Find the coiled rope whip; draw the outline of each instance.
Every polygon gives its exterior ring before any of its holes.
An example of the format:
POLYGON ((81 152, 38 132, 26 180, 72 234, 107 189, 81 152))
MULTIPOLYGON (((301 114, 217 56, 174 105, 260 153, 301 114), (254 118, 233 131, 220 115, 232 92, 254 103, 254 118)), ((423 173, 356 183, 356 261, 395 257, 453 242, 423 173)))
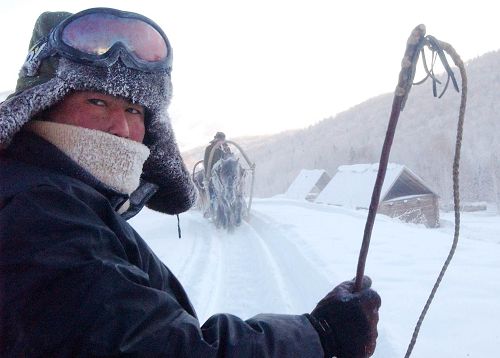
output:
POLYGON ((464 63, 450 44, 438 40, 431 35, 425 36, 426 30, 424 25, 419 25, 412 32, 407 42, 406 49, 403 59, 398 84, 395 91, 390 118, 381 154, 377 176, 373 191, 360 252, 358 262, 355 286, 355 292, 360 291, 374 222, 377 211, 395 131, 400 113, 403 109, 412 86, 423 83, 430 78, 433 84, 433 95, 440 98, 445 92, 451 79, 456 92, 460 92, 453 72, 447 61, 446 54, 448 54, 459 69, 461 77, 461 96, 453 168, 453 188, 455 224, 453 244, 417 322, 405 358, 410 356, 417 339, 420 328, 436 292, 454 254, 458 243, 460 224, 459 172, 459 167, 467 94, 467 78, 464 63), (437 85, 441 83, 434 74, 433 68, 437 56, 446 70, 448 77, 441 94, 437 95, 437 85), (425 78, 417 83, 413 83, 420 53, 422 54, 423 64, 426 74, 425 78), (427 65, 424 50, 426 46, 432 53, 431 67, 427 65))

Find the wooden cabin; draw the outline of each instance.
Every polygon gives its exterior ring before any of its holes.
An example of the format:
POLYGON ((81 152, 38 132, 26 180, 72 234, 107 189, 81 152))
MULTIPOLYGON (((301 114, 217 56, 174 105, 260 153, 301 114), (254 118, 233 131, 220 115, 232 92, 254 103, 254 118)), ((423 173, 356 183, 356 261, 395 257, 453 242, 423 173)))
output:
MULTIPOLYGON (((406 222, 419 223, 433 228, 439 226, 439 196, 426 185, 424 181, 404 165, 389 163, 380 197, 378 213, 398 218, 406 222)), ((315 202, 351 207, 357 209, 368 209, 370 202, 378 170, 378 163, 376 164, 362 164, 341 166, 330 182, 316 198, 315 202)))
POLYGON ((293 199, 301 200, 305 199, 309 201, 314 201, 319 193, 323 190, 331 179, 331 176, 324 170, 314 169, 316 170, 307 170, 303 169, 291 184, 285 194, 285 197, 293 199))

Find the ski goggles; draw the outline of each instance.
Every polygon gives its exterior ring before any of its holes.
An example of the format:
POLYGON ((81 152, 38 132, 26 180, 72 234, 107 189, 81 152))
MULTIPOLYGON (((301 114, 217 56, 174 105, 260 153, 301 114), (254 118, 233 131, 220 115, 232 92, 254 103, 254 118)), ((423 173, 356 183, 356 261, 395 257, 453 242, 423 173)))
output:
POLYGON ((119 58, 127 67, 147 72, 166 71, 170 74, 172 63, 172 49, 166 36, 160 27, 151 20, 139 14, 107 8, 94 8, 80 12, 69 17, 52 29, 47 37, 43 39, 32 48, 26 62, 35 63, 35 66, 23 66, 27 68, 39 66, 42 60, 51 56, 59 55, 79 63, 89 64, 94 66, 107 67, 113 65, 119 58))

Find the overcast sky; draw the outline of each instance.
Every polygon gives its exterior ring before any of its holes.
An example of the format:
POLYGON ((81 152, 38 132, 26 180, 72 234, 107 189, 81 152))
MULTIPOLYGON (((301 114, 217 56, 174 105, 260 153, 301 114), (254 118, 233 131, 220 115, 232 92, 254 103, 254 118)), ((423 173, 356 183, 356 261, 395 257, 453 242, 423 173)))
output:
POLYGON ((303 128, 334 115, 376 95, 394 91, 407 38, 413 28, 420 23, 426 24, 427 33, 452 44, 465 61, 500 48, 500 15, 495 1, 403 1, 380 1, 260 0, 244 1, 230 0, 96 1, 92 0, 46 1, 2 0, 0 7, 0 31, 3 35, 0 74, 0 91, 13 90, 18 71, 24 60, 34 22, 41 12, 60 10, 75 12, 91 7, 104 6, 142 13, 157 22, 167 34, 174 49, 173 74, 174 96, 170 111, 179 144, 185 149, 208 142, 216 131, 224 131, 230 139, 237 136, 275 133, 289 129, 303 128))

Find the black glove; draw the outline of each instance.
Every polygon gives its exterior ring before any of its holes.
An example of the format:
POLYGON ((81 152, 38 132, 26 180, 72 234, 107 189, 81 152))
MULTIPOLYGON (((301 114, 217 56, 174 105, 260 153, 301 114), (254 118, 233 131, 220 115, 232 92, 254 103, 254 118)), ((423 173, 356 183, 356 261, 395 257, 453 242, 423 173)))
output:
POLYGON ((334 357, 345 358, 362 358, 371 356, 375 349, 377 336, 378 310, 381 304, 381 298, 374 290, 370 289, 371 281, 370 277, 364 276, 361 291, 353 294, 354 280, 344 282, 336 287, 324 298, 318 304, 308 317, 314 327, 318 332, 326 358, 334 357))

